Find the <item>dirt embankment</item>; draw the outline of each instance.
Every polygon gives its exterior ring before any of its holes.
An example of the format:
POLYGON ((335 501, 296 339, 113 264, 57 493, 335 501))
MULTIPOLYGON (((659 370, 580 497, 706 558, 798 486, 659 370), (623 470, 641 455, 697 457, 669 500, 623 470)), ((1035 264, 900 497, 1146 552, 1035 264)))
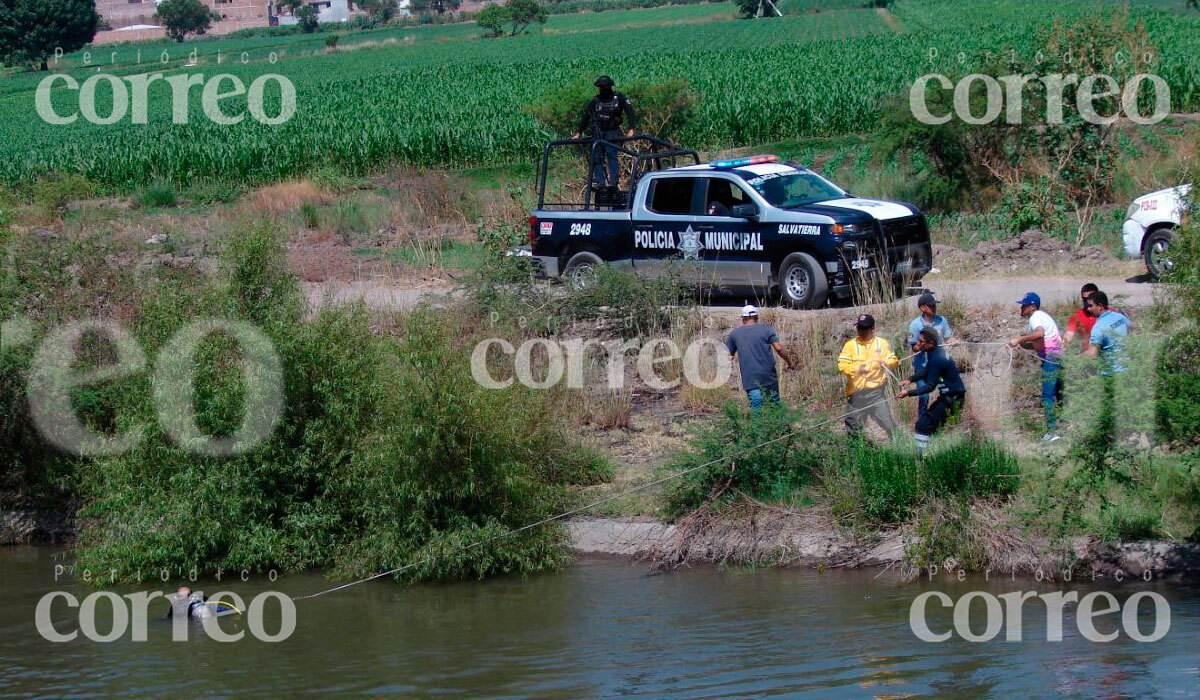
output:
POLYGON ((1052 237, 1037 229, 1031 229, 1013 237, 984 242, 969 250, 938 244, 933 245, 933 259, 935 268, 947 274, 952 275, 995 277, 999 276, 1028 275, 1034 273, 1060 273, 1078 270, 1091 272, 1107 270, 1118 273, 1138 274, 1140 261, 1120 261, 1102 246, 1090 245, 1074 248, 1064 240, 1052 237))

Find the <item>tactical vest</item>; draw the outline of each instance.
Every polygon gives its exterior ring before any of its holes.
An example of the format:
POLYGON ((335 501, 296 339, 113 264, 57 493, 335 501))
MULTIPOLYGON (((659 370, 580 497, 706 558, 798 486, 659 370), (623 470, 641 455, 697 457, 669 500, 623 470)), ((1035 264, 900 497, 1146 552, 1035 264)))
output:
POLYGON ((591 108, 591 127, 594 132, 600 132, 618 130, 621 124, 622 114, 627 99, 620 93, 614 92, 611 97, 606 98, 601 96, 594 98, 591 108))

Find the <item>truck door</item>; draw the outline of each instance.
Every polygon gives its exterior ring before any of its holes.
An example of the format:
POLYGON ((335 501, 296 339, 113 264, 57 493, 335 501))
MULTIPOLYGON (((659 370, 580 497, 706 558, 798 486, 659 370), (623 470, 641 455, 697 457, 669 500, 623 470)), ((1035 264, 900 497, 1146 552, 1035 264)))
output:
POLYGON ((682 279, 691 281, 700 277, 698 269, 702 244, 701 232, 695 229, 696 217, 693 213, 698 207, 697 197, 699 193, 696 186, 700 179, 694 176, 653 178, 648 184, 644 206, 635 210, 633 226, 633 266, 637 274, 648 277, 659 276, 670 272, 682 279))
POLYGON ((700 200, 702 206, 696 217, 694 228, 700 232, 703 246, 699 254, 701 281, 709 286, 735 288, 760 287, 765 289, 769 282, 770 267, 763 246, 762 234, 756 222, 741 216, 732 216, 735 207, 756 206, 753 200, 743 187, 733 180, 716 176, 698 177, 697 190, 703 195, 700 200))

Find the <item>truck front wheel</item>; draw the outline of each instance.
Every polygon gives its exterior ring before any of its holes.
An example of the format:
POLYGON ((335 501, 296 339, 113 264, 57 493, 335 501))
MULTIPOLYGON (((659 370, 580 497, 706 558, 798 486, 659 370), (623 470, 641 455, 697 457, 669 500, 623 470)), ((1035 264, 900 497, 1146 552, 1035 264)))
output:
POLYGON ((797 252, 788 255, 780 264, 779 285, 781 300, 787 305, 793 308, 808 309, 819 308, 825 304, 828 293, 828 281, 817 260, 806 253, 797 252))
POLYGON ((592 285, 596 281, 597 269, 605 263, 598 255, 584 250, 571 256, 564 269, 563 275, 569 285, 575 289, 582 289, 592 285))

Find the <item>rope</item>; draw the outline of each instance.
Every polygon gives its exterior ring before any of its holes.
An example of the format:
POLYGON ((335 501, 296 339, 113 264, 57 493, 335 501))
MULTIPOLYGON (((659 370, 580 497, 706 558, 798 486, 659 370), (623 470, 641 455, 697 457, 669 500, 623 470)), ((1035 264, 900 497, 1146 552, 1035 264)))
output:
MULTIPOLYGON (((562 519, 658 485, 665 483, 719 463, 724 462, 769 445, 791 438, 800 433, 819 428, 847 417, 893 400, 888 397, 872 404, 851 410, 842 415, 827 419, 811 425, 799 428, 783 435, 743 449, 736 452, 631 488, 619 493, 490 537, 459 548, 455 553, 463 553, 504 538, 562 519)), ((293 596, 292 600, 303 600, 315 598, 387 576, 400 573, 432 560, 429 555, 417 561, 367 577, 303 596, 293 596)))

